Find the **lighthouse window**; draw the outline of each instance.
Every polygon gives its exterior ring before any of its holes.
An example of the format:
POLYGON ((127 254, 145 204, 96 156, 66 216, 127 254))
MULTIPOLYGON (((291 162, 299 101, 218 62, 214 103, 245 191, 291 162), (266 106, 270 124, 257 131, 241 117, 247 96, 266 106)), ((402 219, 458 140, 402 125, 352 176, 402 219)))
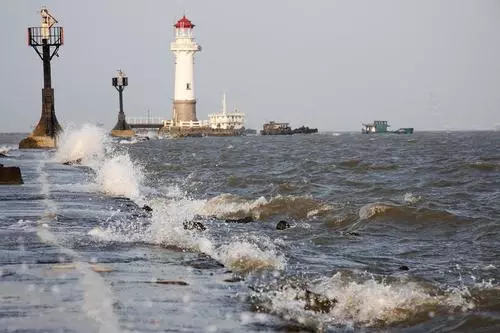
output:
POLYGON ((191 84, 190 83, 186 83, 186 90, 191 90, 191 84))

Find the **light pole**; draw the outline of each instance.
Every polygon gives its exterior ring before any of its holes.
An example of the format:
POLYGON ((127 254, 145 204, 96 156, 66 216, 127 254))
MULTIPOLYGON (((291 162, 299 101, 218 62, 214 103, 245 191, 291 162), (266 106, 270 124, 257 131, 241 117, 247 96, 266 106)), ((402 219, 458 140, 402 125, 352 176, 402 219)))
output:
POLYGON ((132 129, 130 125, 126 122, 126 118, 123 109, 123 92, 126 86, 128 86, 128 77, 120 70, 118 70, 118 76, 112 78, 112 84, 119 93, 119 109, 118 120, 114 128, 112 129, 111 134, 112 136, 121 137, 131 137, 136 133, 132 129))
POLYGON ((41 27, 28 27, 28 45, 34 49, 42 61, 43 65, 43 71, 44 85, 42 91, 42 110, 41 117, 37 125, 31 134, 20 142, 19 148, 54 148, 56 145, 56 136, 62 129, 58 122, 55 114, 54 99, 54 90, 51 84, 51 61, 54 56, 59 56, 58 53, 59 48, 64 42, 63 28, 53 26, 58 22, 49 12, 47 8, 43 7, 40 12, 41 18, 41 27))

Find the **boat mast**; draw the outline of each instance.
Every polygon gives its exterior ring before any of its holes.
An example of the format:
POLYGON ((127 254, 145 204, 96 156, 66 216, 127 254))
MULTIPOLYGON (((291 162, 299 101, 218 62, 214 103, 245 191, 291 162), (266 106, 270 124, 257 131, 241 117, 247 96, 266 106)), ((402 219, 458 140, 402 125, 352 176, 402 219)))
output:
POLYGON ((226 94, 224 91, 223 95, 222 106, 222 113, 225 115, 227 113, 226 98, 226 94))

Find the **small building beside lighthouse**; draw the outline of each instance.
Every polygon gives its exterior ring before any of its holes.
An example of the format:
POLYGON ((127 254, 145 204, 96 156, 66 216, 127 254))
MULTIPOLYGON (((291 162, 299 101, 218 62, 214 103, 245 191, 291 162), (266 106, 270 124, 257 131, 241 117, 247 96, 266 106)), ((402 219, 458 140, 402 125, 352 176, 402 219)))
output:
POLYGON ((194 60, 195 54, 201 50, 201 46, 194 41, 193 30, 195 26, 185 15, 175 24, 175 40, 170 45, 170 51, 175 55, 175 82, 173 108, 172 120, 173 126, 182 126, 182 122, 197 122, 195 89, 194 80, 194 60))
POLYGON ((232 130, 230 129, 239 130, 244 129, 244 125, 245 117, 244 113, 240 112, 236 109, 232 112, 227 112, 226 99, 226 94, 224 92, 222 102, 222 109, 220 113, 213 113, 208 115, 209 119, 209 126, 211 129, 218 130, 220 129, 225 130, 232 130))

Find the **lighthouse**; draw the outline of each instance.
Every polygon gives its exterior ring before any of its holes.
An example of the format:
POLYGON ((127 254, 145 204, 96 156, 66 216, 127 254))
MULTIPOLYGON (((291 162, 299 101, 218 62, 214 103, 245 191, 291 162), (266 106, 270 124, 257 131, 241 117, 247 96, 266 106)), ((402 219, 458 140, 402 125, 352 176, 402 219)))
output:
POLYGON ((193 30, 195 26, 185 15, 175 24, 175 40, 170 45, 170 51, 175 55, 175 83, 173 107, 173 114, 172 121, 174 126, 180 126, 181 122, 197 121, 196 112, 196 102, 194 82, 194 60, 195 54, 201 50, 201 46, 194 41, 193 30))

